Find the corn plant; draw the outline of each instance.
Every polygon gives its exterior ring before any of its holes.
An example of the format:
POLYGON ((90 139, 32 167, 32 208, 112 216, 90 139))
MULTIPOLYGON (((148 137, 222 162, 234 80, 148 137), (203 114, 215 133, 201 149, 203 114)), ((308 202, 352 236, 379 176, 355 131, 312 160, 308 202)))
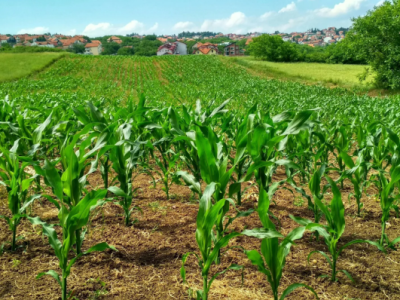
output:
POLYGON ((386 223, 390 217, 390 212, 393 207, 393 203, 395 200, 400 198, 399 195, 394 196, 393 192, 396 185, 400 180, 400 165, 393 167, 390 171, 390 183, 387 179, 384 172, 380 172, 379 177, 380 175, 380 180, 382 184, 382 191, 380 197, 380 203, 382 211, 382 215, 381 222, 382 231, 380 240, 379 244, 382 246, 386 244, 389 247, 393 248, 396 243, 400 242, 400 237, 398 237, 392 241, 390 241, 386 233, 386 223))
POLYGON ((96 206, 98 201, 104 198, 107 192, 106 190, 93 191, 89 193, 75 206, 70 211, 63 201, 62 186, 61 178, 55 170, 50 167, 47 171, 52 174, 53 186, 57 197, 60 201, 60 212, 59 216, 62 233, 62 240, 58 239, 56 231, 53 226, 42 221, 38 217, 34 218, 28 218, 33 225, 40 225, 43 230, 43 234, 48 237, 50 246, 52 247, 59 262, 59 266, 62 272, 61 277, 56 271, 52 270, 38 274, 36 278, 38 279, 45 275, 53 277, 61 287, 61 299, 64 300, 70 299, 67 287, 67 279, 70 274, 71 268, 80 257, 96 251, 102 251, 109 249, 116 251, 115 247, 104 243, 100 243, 92 247, 85 251, 78 253, 71 259, 70 252, 74 243, 78 243, 75 233, 80 231, 88 222, 91 209, 96 206))
MULTIPOLYGON (((344 245, 338 248, 338 243, 345 230, 345 225, 344 208, 341 197, 341 193, 333 180, 329 177, 325 176, 331 187, 333 194, 333 198, 331 201, 330 206, 324 204, 319 197, 313 197, 316 204, 323 213, 327 221, 327 225, 318 224, 306 219, 290 216, 292 219, 301 225, 306 226, 306 230, 316 231, 323 237, 330 253, 331 257, 328 256, 325 252, 316 250, 311 252, 308 256, 308 261, 313 254, 317 253, 322 255, 327 260, 331 270, 331 281, 337 281, 337 274, 342 271, 350 280, 354 282, 352 276, 345 270, 337 270, 337 261, 340 255, 345 249, 354 244, 365 243, 375 246, 382 251, 386 250, 376 242, 368 240, 359 239, 351 241, 344 245)), ((330 277, 327 275, 323 275, 323 277, 330 277)))
POLYGON ((112 143, 114 144, 110 151, 110 159, 112 163, 112 167, 117 174, 113 181, 117 179, 121 187, 113 186, 109 187, 108 190, 123 199, 118 203, 123 207, 124 213, 125 225, 128 226, 131 224, 130 215, 134 209, 140 209, 136 206, 131 208, 134 192, 138 189, 133 189, 132 185, 133 173, 141 163, 141 159, 146 155, 147 149, 153 147, 149 141, 140 141, 140 136, 135 140, 133 140, 132 131, 132 125, 128 123, 124 123, 118 127, 118 128, 114 133, 113 139, 111 139, 112 143), (142 151, 142 146, 148 147, 142 151))
POLYGON ((17 153, 19 144, 19 140, 15 140, 13 147, 9 150, 6 150, 0 147, 1 154, 0 157, 0 185, 5 186, 8 194, 8 205, 11 213, 11 217, 5 216, 0 216, 0 218, 4 218, 7 222, 12 233, 11 250, 14 251, 17 249, 17 228, 20 222, 25 216, 25 211, 36 199, 40 198, 40 195, 33 195, 28 197, 29 188, 30 188, 37 175, 29 177, 25 170, 30 164, 29 162, 21 162, 21 161, 17 153))
POLYGON ((354 196, 356 200, 357 206, 357 215, 360 216, 361 210, 363 206, 361 200, 363 193, 364 188, 368 183, 368 181, 364 179, 368 177, 364 172, 368 172, 371 164, 364 159, 364 154, 365 150, 361 150, 358 155, 356 162, 354 163, 351 157, 345 152, 341 152, 340 155, 342 159, 345 164, 349 169, 349 170, 344 171, 340 179, 341 182, 346 178, 350 179, 353 185, 354 189, 354 196))
MULTIPOLYGON (((170 187, 174 178, 173 176, 179 157, 179 153, 174 152, 173 141, 174 137, 170 130, 170 124, 168 118, 163 118, 162 112, 156 112, 152 117, 153 120, 158 121, 162 125, 156 124, 151 124, 144 126, 150 131, 154 139, 153 146, 157 149, 161 157, 161 160, 156 154, 154 157, 156 165, 159 167, 160 171, 156 170, 156 173, 161 177, 164 186, 162 189, 166 194, 167 200, 169 200, 169 193, 170 187)), ((168 112, 165 109, 164 112, 168 112)), ((170 110, 171 108, 167 109, 170 110)))
MULTIPOLYGON (((316 297, 318 299, 316 292, 310 287, 301 283, 294 283, 288 286, 279 297, 279 288, 283 270, 286 262, 286 256, 290 253, 290 249, 295 240, 301 239, 305 230, 305 227, 298 227, 289 233, 280 244, 278 238, 284 236, 277 236, 275 237, 262 239, 261 244, 261 254, 256 250, 245 250, 245 253, 253 265, 257 266, 259 271, 267 276, 267 279, 272 289, 274 300, 282 300, 297 288, 303 287, 311 291, 316 297), (264 259, 268 267, 265 266, 264 259)), ((269 218, 269 206, 270 202, 267 192, 262 189, 259 195, 258 213, 264 228, 265 229, 273 232, 277 230, 269 218)))
POLYGON ((215 183, 211 183, 206 188, 201 199, 200 200, 199 209, 196 221, 197 228, 196 231, 196 241, 200 251, 201 255, 194 253, 186 253, 182 258, 181 276, 185 284, 186 282, 186 275, 185 264, 189 255, 193 254, 196 256, 203 278, 203 290, 197 291, 197 300, 207 300, 211 286, 214 280, 220 275, 231 269, 234 270, 239 270, 243 268, 235 264, 232 265, 226 269, 213 275, 210 280, 209 275, 210 267, 219 255, 221 249, 226 246, 232 238, 243 235, 265 239, 282 236, 274 230, 261 229, 245 230, 241 233, 233 232, 223 237, 213 245, 213 228, 217 221, 218 217, 226 202, 224 198, 213 204, 211 199, 216 190, 217 185, 215 183))

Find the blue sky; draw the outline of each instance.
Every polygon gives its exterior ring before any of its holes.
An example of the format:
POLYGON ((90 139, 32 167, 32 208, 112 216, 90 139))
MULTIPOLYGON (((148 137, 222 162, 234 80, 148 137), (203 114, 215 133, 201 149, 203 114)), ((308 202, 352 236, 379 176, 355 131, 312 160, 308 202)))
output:
POLYGON ((351 25, 351 18, 363 15, 383 0, 282 0, 278 1, 266 0, 207 0, 199 1, 177 0, 172 1, 154 0, 70 0, 66 1, 54 0, 1 0, 0 5, 0 11, 5 12, 1 14, 0 23, 0 34, 34 33, 53 32, 68 34, 84 34, 90 36, 94 36, 110 34, 125 34, 136 32, 143 34, 170 34, 185 31, 211 31, 227 33, 270 32, 277 30, 282 32, 303 31, 312 27, 325 28, 330 26, 347 27, 351 25))

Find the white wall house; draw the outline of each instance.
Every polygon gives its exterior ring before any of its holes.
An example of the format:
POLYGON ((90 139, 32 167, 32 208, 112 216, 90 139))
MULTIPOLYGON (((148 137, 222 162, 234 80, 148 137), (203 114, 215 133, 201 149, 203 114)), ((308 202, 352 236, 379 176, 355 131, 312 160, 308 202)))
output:
POLYGON ((185 43, 179 42, 175 42, 171 43, 166 43, 158 48, 157 54, 158 56, 167 55, 187 55, 187 46, 185 43))

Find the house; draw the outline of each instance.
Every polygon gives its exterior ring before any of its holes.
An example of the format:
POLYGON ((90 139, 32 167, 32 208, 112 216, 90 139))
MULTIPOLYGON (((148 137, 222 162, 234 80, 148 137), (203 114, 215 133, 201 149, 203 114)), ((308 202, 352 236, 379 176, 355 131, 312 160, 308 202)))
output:
POLYGON ((0 35, 0 44, 7 43, 7 40, 10 38, 8 36, 4 35, 0 35))
POLYGON ((32 43, 31 46, 45 47, 50 48, 55 48, 54 44, 50 43, 46 41, 47 42, 36 42, 36 41, 32 43))
POLYGON ((293 39, 293 38, 289 36, 286 36, 282 38, 284 42, 285 41, 286 42, 294 40, 293 39))
POLYGON ((98 55, 100 55, 102 51, 102 43, 98 40, 92 40, 91 42, 85 45, 85 54, 98 55))
POLYGON ((330 43, 334 41, 332 38, 333 37, 328 36, 324 38, 324 42, 326 43, 330 43))
POLYGON ((108 39, 107 38, 107 42, 111 43, 112 42, 119 43, 117 44, 122 44, 122 41, 119 37, 113 36, 111 37, 108 39))
POLYGON ((158 56, 167 55, 187 55, 187 45, 184 43, 178 41, 176 42, 170 43, 166 43, 159 47, 157 53, 158 56))
POLYGON ((241 55, 239 47, 236 43, 232 43, 228 45, 224 48, 224 55, 227 56, 237 56, 241 55))
POLYGON ((157 40, 161 41, 163 43, 167 43, 168 39, 166 38, 157 38, 157 40))
POLYGON ((253 40, 254 39, 251 38, 247 39, 247 40, 245 44, 246 46, 250 44, 253 40))
POLYGON ((200 55, 215 55, 219 54, 218 45, 210 43, 203 43, 205 44, 200 43, 196 43, 194 47, 193 45, 193 54, 200 55))
POLYGON ((60 40, 59 42, 61 43, 62 47, 62 49, 66 50, 67 49, 72 48, 74 44, 85 44, 86 42, 87 41, 82 38, 78 37, 72 37, 74 38, 60 40))

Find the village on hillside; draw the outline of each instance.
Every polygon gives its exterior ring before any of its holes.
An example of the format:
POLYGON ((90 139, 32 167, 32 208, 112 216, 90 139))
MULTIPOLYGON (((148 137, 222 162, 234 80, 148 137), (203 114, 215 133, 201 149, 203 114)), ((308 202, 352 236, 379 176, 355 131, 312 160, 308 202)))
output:
MULTIPOLYGON (((163 35, 150 39, 145 35, 133 34, 125 36, 110 36, 94 39, 81 35, 69 36, 61 34, 42 34, 38 35, 24 34, 0 34, 0 47, 7 45, 9 47, 41 47, 54 48, 89 55, 111 54, 108 52, 103 52, 105 47, 111 45, 115 45, 119 49, 124 48, 124 52, 134 51, 135 46, 129 44, 129 39, 136 40, 142 40, 144 39, 153 40, 158 43, 153 43, 157 50, 151 55, 185 55, 189 54, 202 55, 215 55, 236 56, 245 55, 246 47, 251 43, 253 39, 264 34, 257 32, 245 34, 236 34, 210 33, 211 32, 196 33, 184 32, 178 35, 163 35)), ((316 29, 311 29, 305 32, 281 33, 277 31, 268 35, 277 35, 282 37, 283 41, 295 43, 312 47, 330 45, 343 40, 348 29, 343 28, 330 27, 322 30, 316 29)))

